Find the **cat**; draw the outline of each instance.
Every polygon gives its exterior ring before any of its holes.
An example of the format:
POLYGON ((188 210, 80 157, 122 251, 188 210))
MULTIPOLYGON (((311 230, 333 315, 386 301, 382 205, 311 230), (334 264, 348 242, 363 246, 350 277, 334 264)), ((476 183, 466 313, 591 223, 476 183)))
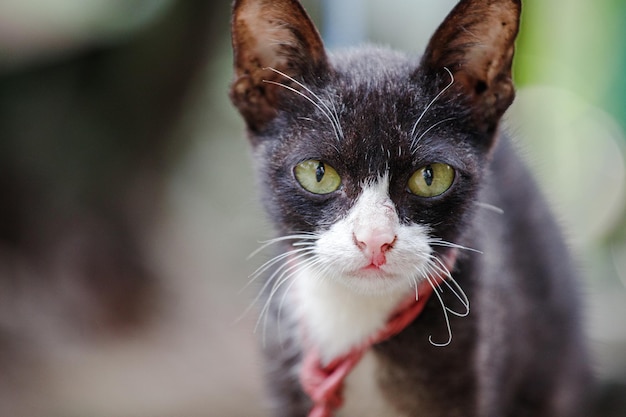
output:
POLYGON ((267 384, 276 416, 286 417, 321 416, 584 417, 591 377, 587 348, 581 325, 581 304, 573 262, 550 211, 499 122, 515 96, 511 68, 521 9, 521 0, 461 0, 436 30, 420 60, 386 48, 369 45, 328 53, 317 30, 298 0, 234 0, 232 34, 235 73, 229 96, 245 121, 263 202, 279 236, 265 244, 278 252, 254 276, 263 278, 260 325, 266 362, 267 384), (390 323, 405 312, 403 303, 410 299, 421 310, 400 327, 388 333, 390 323), (348 369, 336 380, 333 373, 338 369, 348 369))

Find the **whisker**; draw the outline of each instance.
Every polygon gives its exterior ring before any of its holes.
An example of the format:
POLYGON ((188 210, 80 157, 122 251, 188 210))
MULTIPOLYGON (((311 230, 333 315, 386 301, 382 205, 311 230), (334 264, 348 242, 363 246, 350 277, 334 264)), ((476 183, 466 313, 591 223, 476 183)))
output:
MULTIPOLYGON (((321 263, 320 258, 314 258, 310 259, 306 259, 293 265, 282 273, 274 285, 258 320, 257 326, 263 316, 263 335, 262 337, 263 345, 265 345, 266 339, 267 322, 269 315, 269 309, 275 296, 283 285, 290 280, 292 281, 283 292, 281 299, 278 306, 278 310, 276 314, 276 323, 279 341, 280 340, 282 344, 282 326, 281 321, 283 305, 290 290, 297 280, 293 279, 302 269, 309 269, 315 272, 315 267, 321 263)), ((255 326, 255 331, 258 329, 255 326)), ((320 271, 326 271, 324 269, 320 271)))
POLYGON ((320 239, 318 235, 312 232, 302 232, 297 234, 287 235, 270 239, 269 240, 260 242, 262 245, 251 253, 247 258, 247 260, 252 258, 265 249, 270 246, 277 243, 290 240, 300 240, 298 241, 307 240, 315 240, 320 239))
POLYGON ((414 138, 417 127, 425 115, 434 103, 453 85, 454 81, 454 77, 451 71, 447 67, 443 67, 448 73, 450 75, 451 79, 450 83, 437 94, 433 100, 428 104, 419 117, 413 127, 411 133, 411 137, 414 138))
MULTIPOLYGON (((300 264, 296 264, 284 271, 276 281, 261 312, 257 322, 257 327, 255 327, 255 333, 258 329, 257 328, 260 321, 263 320, 263 334, 262 338, 264 346, 266 340, 267 322, 269 315, 269 311, 274 297, 285 283, 292 279, 299 271, 301 266, 300 264)), ((280 326, 282 309, 282 305, 279 305, 279 309, 276 315, 276 320, 279 337, 281 337, 280 326)), ((283 296, 292 286, 295 281, 294 279, 287 287, 283 296)))
MULTIPOLYGON (((430 262, 429 257, 432 256, 428 254, 416 253, 416 254, 420 259, 421 261, 425 262, 425 265, 415 267, 416 272, 422 279, 426 279, 430 270, 429 264, 430 262)), ((411 281, 415 287, 416 300, 420 299, 419 298, 418 288, 419 284, 416 276, 413 275, 409 276, 410 283, 411 281)))
MULTIPOLYGON (((429 336, 429 341, 433 346, 442 347, 449 345, 453 338, 449 314, 452 314, 459 317, 466 317, 469 313, 470 308, 469 299, 459 284, 452 276, 450 271, 442 260, 434 254, 421 254, 420 257, 427 262, 424 265, 425 270, 420 267, 416 269, 418 275, 427 280, 439 302, 444 316, 448 335, 448 339, 443 343, 435 342, 432 336, 429 336), (442 295, 445 288, 449 289, 465 308, 465 312, 458 312, 446 306, 442 295), (441 283, 436 283, 433 277, 436 275, 445 276, 441 283)), ((417 281, 414 275, 411 279, 416 284, 416 300, 419 295, 417 288, 417 281)))
POLYGON ((494 205, 492 205, 487 203, 479 202, 477 202, 473 203, 480 207, 496 213, 501 215, 504 214, 504 210, 494 205))
MULTIPOLYGON (((236 321, 242 320, 258 303, 263 295, 267 297, 259 313, 253 331, 257 333, 261 324, 263 329, 263 345, 266 341, 266 332, 269 313, 274 297, 293 276, 298 272, 299 268, 308 265, 313 265, 317 262, 314 256, 316 242, 320 236, 313 232, 297 232, 292 234, 277 237, 261 242, 261 246, 249 255, 248 259, 257 255, 262 251, 271 246, 279 243, 291 241, 290 246, 295 248, 279 254, 266 261, 250 275, 250 279, 241 291, 245 290, 250 285, 269 270, 275 268, 266 280, 252 301, 236 321)), ((279 322, 283 302, 281 301, 277 318, 279 322)), ((289 283, 285 293, 292 287, 293 283, 289 283)))
POLYGON ((448 333, 448 340, 444 343, 438 343, 433 341, 432 335, 429 336, 429 342, 434 346, 439 347, 443 347, 447 346, 451 343, 452 339, 452 332, 449 318, 447 309, 445 305, 441 296, 437 290, 436 292, 436 286, 432 279, 428 276, 425 277, 433 289, 433 293, 435 294, 438 299, 440 303, 446 324, 446 326, 448 333))
POLYGON ((415 149, 412 150, 412 154, 416 153, 418 149, 416 146, 426 134, 436 127, 443 123, 450 121, 452 121, 456 119, 456 117, 451 117, 439 121, 435 123, 432 125, 427 129, 416 139, 412 141, 411 147, 415 149))
MULTIPOLYGON (((254 307, 258 302, 270 285, 279 275, 280 272, 292 262, 297 261, 308 256, 313 252, 309 248, 308 251, 303 251, 296 256, 292 258, 285 262, 275 270, 272 274, 265 282, 261 288, 258 293, 252 301, 236 321, 241 321, 254 307)), ((293 252, 290 252, 280 255, 281 259, 279 260, 285 260, 283 259, 288 258, 293 252)), ((251 282, 247 284, 247 286, 263 272, 253 273, 254 277, 251 282)), ((258 325, 258 321, 255 327, 255 332, 258 325)))
MULTIPOLYGON (((276 278, 271 290, 263 307, 261 310, 254 329, 255 334, 258 330, 259 326, 263 321, 263 345, 265 345, 265 336, 269 311, 272 304, 272 299, 280 289, 285 282, 286 282, 298 272, 298 268, 302 267, 299 262, 290 266, 283 271, 276 278)), ((284 264, 288 266, 288 263, 284 264)))
MULTIPOLYGON (((291 283, 285 289, 281 298, 277 314, 277 327, 278 337, 281 347, 283 342, 282 323, 282 319, 281 321, 283 305, 285 301, 286 297, 293 286, 297 280, 293 279, 291 283)), ((290 275, 289 279, 293 278, 290 275)), ((295 275, 297 271, 292 274, 295 275)), ((265 334, 264 337, 265 340, 265 334)), ((264 331, 265 333, 265 328, 264 331)))
POLYGON ((319 238, 317 234, 310 232, 303 232, 290 235, 286 235, 261 242, 263 245, 247 257, 249 259, 255 256, 263 250, 272 245, 278 243, 291 240, 298 240, 291 246, 300 246, 300 248, 288 251, 280 254, 268 260, 260 266, 249 276, 249 280, 238 293, 240 293, 244 291, 256 280, 268 270, 280 262, 290 258, 287 262, 277 268, 265 282, 256 296, 239 317, 234 322, 239 322, 249 313, 259 300, 272 282, 283 269, 291 262, 304 258, 313 253, 315 241, 319 238))
POLYGON ((268 299, 274 294, 278 282, 284 277, 284 275, 296 267, 299 266, 302 259, 307 259, 313 251, 309 251, 307 252, 301 253, 298 255, 290 258, 276 269, 268 278, 259 292, 261 296, 265 292, 270 284, 274 281, 268 299))
POLYGON ((295 249, 281 254, 274 257, 267 261, 253 272, 250 276, 250 279, 242 289, 240 292, 244 291, 247 288, 266 271, 279 262, 293 255, 304 252, 311 251, 311 248, 307 247, 302 247, 304 248, 295 249))
MULTIPOLYGON (((298 85, 300 87, 304 89, 316 99, 317 99, 322 106, 331 114, 337 114, 336 109, 333 102, 331 100, 331 104, 333 107, 334 113, 327 105, 324 100, 323 100, 309 88, 305 85, 287 74, 276 69, 271 67, 267 67, 267 69, 272 71, 284 77, 298 85)), ((339 123, 338 118, 333 119, 337 123, 337 127, 341 127, 339 123)))
POLYGON ((416 301, 419 300, 419 296, 418 283, 416 277, 412 275, 409 275, 408 278, 409 284, 410 286, 415 288, 415 297, 416 301))
POLYGON ((453 248, 461 250, 464 250, 481 254, 483 254, 483 252, 479 250, 461 245, 450 242, 440 239, 429 239, 429 244, 433 246, 437 246, 444 247, 453 248))
POLYGON ((294 88, 281 83, 269 80, 262 80, 264 82, 283 87, 301 96, 306 99, 318 108, 330 121, 334 131, 337 140, 340 141, 343 137, 343 132, 337 116, 336 109, 334 113, 323 100, 310 89, 303 84, 292 77, 272 67, 267 67, 266 69, 270 70, 286 78, 305 90, 315 98, 319 103, 319 104, 312 99, 310 97, 294 88))
POLYGON ((470 304, 469 299, 461 287, 458 283, 452 276, 450 272, 442 261, 436 257, 431 258, 435 262, 432 266, 443 274, 448 278, 443 280, 443 283, 449 288, 465 309, 466 312, 460 313, 447 307, 446 308, 449 312, 459 317, 465 317, 469 314, 470 308, 470 304))
POLYGON ((343 130, 341 125, 336 107, 334 101, 331 100, 330 102, 332 107, 332 113, 334 114, 334 118, 336 122, 336 125, 339 131, 339 136, 343 139, 344 139, 344 135, 343 130))
MULTIPOLYGON (((425 269, 419 268, 417 270, 418 275, 422 278, 422 280, 428 279, 429 268, 427 264, 425 269)), ((415 301, 419 300, 420 295, 419 294, 419 284, 416 279, 417 278, 413 277, 413 281, 415 284, 415 301)))
MULTIPOLYGON (((288 295, 289 291, 297 280, 293 280, 284 291, 282 296, 278 307, 277 318, 278 337, 282 342, 282 334, 281 327, 282 329, 281 321, 283 306, 288 295)), ((307 260, 303 262, 299 265, 303 269, 307 269, 311 270, 315 274, 316 274, 315 270, 319 264, 323 262, 318 258, 312 258, 314 259, 307 260)), ((295 275, 298 271, 298 270, 292 273, 291 275, 295 275)), ((290 277, 287 279, 291 279, 291 276, 290 277)))
POLYGON ((315 241, 299 241, 301 242, 296 242, 291 245, 294 247, 313 247, 317 244, 316 243, 315 241))
POLYGON ((275 81, 269 80, 261 80, 265 83, 276 85, 282 87, 299 95, 304 98, 311 103, 326 117, 327 117, 333 127, 334 133, 338 142, 340 139, 339 134, 336 128, 335 123, 330 115, 318 104, 312 99, 305 94, 292 87, 286 85, 275 81))

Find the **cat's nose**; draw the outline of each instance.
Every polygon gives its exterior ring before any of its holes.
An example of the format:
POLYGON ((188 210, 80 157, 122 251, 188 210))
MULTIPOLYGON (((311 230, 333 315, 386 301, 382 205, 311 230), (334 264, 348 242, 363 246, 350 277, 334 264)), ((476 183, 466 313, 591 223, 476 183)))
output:
POLYGON ((376 228, 372 229, 366 228, 356 229, 354 233, 354 241, 357 246, 370 260, 372 265, 379 267, 386 263, 386 254, 392 247, 397 237, 391 228, 376 228))

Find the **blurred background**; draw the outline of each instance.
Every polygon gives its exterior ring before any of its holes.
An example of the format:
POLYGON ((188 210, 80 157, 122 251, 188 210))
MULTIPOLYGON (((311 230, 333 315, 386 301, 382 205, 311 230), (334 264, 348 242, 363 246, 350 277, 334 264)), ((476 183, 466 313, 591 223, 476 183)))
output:
MULTIPOLYGON (((0 416, 26 417, 185 417, 266 415, 254 331, 256 312, 243 314, 256 294, 253 287, 243 289, 250 275, 263 261, 263 255, 245 260, 272 233, 259 206, 243 124, 227 98, 232 62, 229 34, 229 0, 1 0, 0 5, 0 416)), ((621 0, 525 0, 515 67, 518 97, 505 120, 564 226, 584 279, 587 324, 599 376, 614 383, 604 399, 604 416, 621 416, 617 403, 626 401, 619 388, 626 380, 626 215, 625 137, 626 121, 626 3, 621 0)), ((420 54, 434 29, 454 5, 455 0, 309 0, 304 2, 331 48, 369 41, 420 54)))

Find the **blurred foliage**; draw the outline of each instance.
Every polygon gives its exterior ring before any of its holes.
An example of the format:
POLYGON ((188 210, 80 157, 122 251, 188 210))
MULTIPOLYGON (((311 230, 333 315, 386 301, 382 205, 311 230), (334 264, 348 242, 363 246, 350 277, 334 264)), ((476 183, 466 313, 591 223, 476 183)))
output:
POLYGON ((535 84, 549 84, 575 92, 590 101, 604 108, 626 126, 626 80, 623 75, 626 67, 626 48, 623 42, 626 37, 626 2, 619 0, 602 0, 591 2, 580 0, 524 0, 522 23, 518 44, 518 56, 515 66, 516 81, 520 87, 535 84))
MULTIPOLYGON (((596 131, 583 132, 589 137, 577 138, 582 132, 554 130, 563 153, 567 157, 558 159, 568 165, 568 158, 575 164, 584 164, 589 176, 601 172, 619 179, 613 188, 596 182, 596 192, 623 196, 619 203, 620 219, 606 233, 605 238, 609 241, 626 241, 626 213, 623 200, 624 178, 624 151, 626 144, 626 80, 623 75, 626 70, 626 48, 623 42, 626 37, 626 2, 619 0, 603 0, 591 2, 579 0, 525 0, 515 70, 515 78, 519 87, 548 86, 568 95, 570 99, 560 101, 561 107, 557 109, 546 108, 539 103, 534 112, 547 111, 554 119, 569 118, 566 127, 571 127, 594 111, 598 117, 596 131), (588 141, 590 146, 582 146, 587 153, 590 147, 598 148, 609 147, 609 152, 618 155, 618 160, 593 161, 601 166, 592 166, 580 152, 580 142, 588 141), (579 102, 584 102, 588 107, 581 107, 579 102)), ((588 203, 583 194, 584 188, 580 188, 576 192, 584 205, 588 203)), ((545 150, 542 143, 535 142, 539 153, 545 150)), ((572 165, 570 170, 581 169, 572 165)))

